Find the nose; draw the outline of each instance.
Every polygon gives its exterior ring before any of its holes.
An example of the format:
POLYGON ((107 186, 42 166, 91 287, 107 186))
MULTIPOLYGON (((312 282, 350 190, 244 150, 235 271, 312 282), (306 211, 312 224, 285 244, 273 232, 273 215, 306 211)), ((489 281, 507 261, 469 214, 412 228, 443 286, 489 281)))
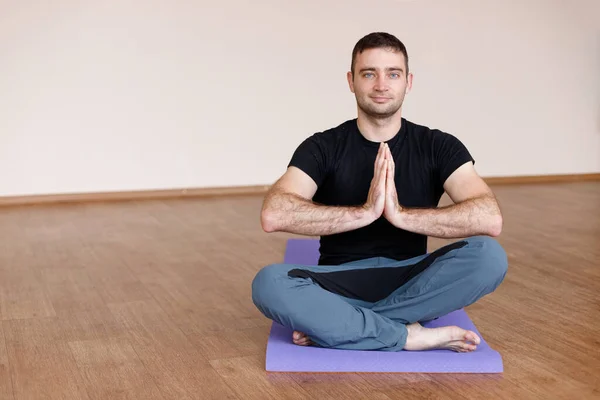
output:
POLYGON ((376 91, 383 91, 387 90, 387 83, 385 79, 385 76, 381 75, 379 75, 376 79, 375 83, 374 88, 376 91))

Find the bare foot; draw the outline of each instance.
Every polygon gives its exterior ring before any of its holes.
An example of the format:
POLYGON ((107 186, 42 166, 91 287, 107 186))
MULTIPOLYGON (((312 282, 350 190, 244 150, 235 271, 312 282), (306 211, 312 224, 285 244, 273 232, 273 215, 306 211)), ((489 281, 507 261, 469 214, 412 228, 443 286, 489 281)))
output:
POLYGON ((474 351, 480 342, 480 339, 475 332, 463 329, 457 326, 449 326, 437 328, 425 328, 418 323, 407 325, 408 335, 404 350, 411 350, 447 349, 458 352, 467 352, 474 351))
POLYGON ((308 346, 313 344, 309 337, 305 334, 299 331, 294 331, 293 334, 293 340, 294 344, 304 346, 308 346))

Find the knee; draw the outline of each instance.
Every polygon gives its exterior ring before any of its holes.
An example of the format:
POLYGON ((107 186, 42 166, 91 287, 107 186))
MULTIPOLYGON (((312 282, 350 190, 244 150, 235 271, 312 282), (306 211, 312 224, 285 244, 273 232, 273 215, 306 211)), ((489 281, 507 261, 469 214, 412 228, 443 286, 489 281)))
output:
POLYGON ((260 309, 265 305, 273 303, 278 295, 278 283, 281 279, 281 277, 286 276, 287 272, 285 265, 279 264, 272 264, 262 268, 255 276, 252 282, 252 298, 255 305, 260 309))
POLYGON ((476 260, 474 263, 477 277, 495 288, 503 281, 508 269, 508 261, 506 252, 499 242, 494 238, 487 236, 479 236, 468 239, 469 245, 474 247, 476 260))

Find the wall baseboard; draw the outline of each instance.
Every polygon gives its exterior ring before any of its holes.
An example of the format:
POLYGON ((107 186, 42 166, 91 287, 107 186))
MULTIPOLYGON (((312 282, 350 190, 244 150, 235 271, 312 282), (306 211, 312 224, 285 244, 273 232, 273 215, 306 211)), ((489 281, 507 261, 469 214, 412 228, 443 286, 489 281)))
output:
POLYGON ((571 174, 549 175, 510 176, 504 177, 486 177, 484 179, 488 185, 502 185, 537 184, 560 183, 582 182, 589 181, 596 181, 600 180, 600 173, 588 173, 584 174, 571 174))
MULTIPOLYGON (((105 192, 38 195, 10 196, 0 196, 0 206, 13 206, 37 204, 60 203, 100 202, 163 199, 209 197, 256 195, 264 195, 269 188, 269 184, 249 186, 175 189, 105 192)), ((591 173, 587 174, 576 174, 554 175, 494 177, 483 178, 488 184, 497 186, 502 185, 543 184, 594 181, 600 181, 600 173, 591 173)))
POLYGON ((117 201, 147 200, 204 197, 213 197, 247 195, 257 195, 266 193, 269 187, 268 185, 257 185, 254 186, 218 187, 206 188, 195 188, 152 190, 103 192, 81 193, 53 194, 46 195, 0 196, 0 206, 9 206, 52 203, 106 202, 117 201))

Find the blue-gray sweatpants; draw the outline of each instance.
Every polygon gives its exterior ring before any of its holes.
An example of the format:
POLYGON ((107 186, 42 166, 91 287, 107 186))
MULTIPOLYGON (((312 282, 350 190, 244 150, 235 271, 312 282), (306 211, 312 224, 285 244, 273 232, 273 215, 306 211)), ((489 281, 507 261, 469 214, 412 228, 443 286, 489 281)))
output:
POLYGON ((506 253, 496 240, 487 236, 475 236, 451 244, 428 254, 402 261, 379 257, 371 258, 334 266, 312 266, 289 264, 273 264, 260 269, 252 283, 252 296, 254 304, 265 316, 289 328, 306 333, 314 343, 323 347, 343 349, 397 351, 403 350, 408 335, 406 324, 431 320, 467 306, 495 290, 504 279, 508 265, 506 253))

